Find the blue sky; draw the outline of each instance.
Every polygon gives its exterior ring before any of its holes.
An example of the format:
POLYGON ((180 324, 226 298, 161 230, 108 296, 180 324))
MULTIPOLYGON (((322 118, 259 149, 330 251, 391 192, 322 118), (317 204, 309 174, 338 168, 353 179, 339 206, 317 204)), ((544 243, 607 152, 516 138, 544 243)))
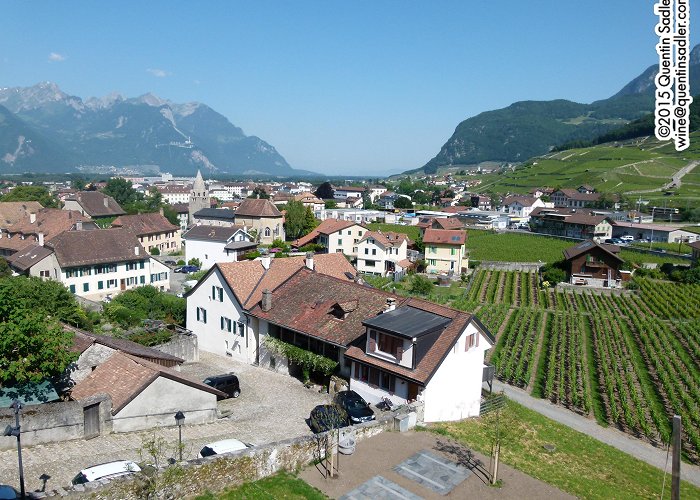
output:
POLYGON ((5 1, 0 36, 0 86, 29 86, 41 81, 54 81, 67 93, 85 98, 117 91, 131 98, 149 92, 177 102, 200 101, 210 105, 249 135, 257 135, 276 147, 293 167, 335 174, 387 174, 421 166, 436 154, 460 121, 483 111, 504 107, 515 101, 565 98, 584 103, 609 97, 656 60, 653 0, 525 1, 289 1, 210 1, 29 2, 5 1))

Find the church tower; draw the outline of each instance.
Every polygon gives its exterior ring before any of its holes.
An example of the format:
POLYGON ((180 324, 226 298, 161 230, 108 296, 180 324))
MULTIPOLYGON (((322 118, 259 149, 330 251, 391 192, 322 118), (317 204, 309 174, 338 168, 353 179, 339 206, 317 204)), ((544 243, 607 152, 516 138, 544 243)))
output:
POLYGON ((193 217, 195 213, 204 208, 210 208, 210 196, 200 171, 198 170, 190 195, 189 208, 189 224, 193 223, 193 217))

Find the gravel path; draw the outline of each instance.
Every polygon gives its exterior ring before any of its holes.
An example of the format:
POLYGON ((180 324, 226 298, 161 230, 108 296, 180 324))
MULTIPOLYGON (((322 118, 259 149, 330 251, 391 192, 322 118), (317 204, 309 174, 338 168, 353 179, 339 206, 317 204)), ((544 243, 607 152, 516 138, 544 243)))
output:
MULTIPOLYGON (((203 445, 215 441, 233 437, 256 445, 268 443, 311 433, 305 421, 314 406, 328 401, 330 396, 307 389, 296 379, 264 369, 206 353, 200 351, 200 362, 183 365, 181 371, 201 381, 208 376, 234 371, 239 376, 241 388, 240 398, 219 401, 219 410, 228 417, 209 424, 183 426, 184 459, 195 458, 203 445)), ((78 440, 27 447, 23 447, 23 457, 26 491, 42 490, 43 482, 40 478, 44 473, 50 476, 46 485, 47 490, 69 485, 72 478, 83 468, 120 459, 141 460, 139 452, 144 438, 153 437, 153 431, 111 434, 88 440, 78 440)), ((0 482, 19 486, 16 450, 0 451, 0 482)), ((171 448, 168 456, 173 456, 178 437, 177 427, 173 426, 156 430, 157 435, 163 437, 171 448)))
MULTIPOLYGON (((616 448, 662 470, 666 467, 666 451, 655 447, 648 443, 634 438, 615 429, 602 427, 593 420, 581 416, 545 400, 532 397, 525 391, 494 380, 492 389, 496 392, 503 391, 509 398, 549 418, 616 448)), ((683 462, 680 470, 682 479, 700 487, 700 468, 683 462)), ((669 455, 668 470, 670 482, 671 459, 669 455)))

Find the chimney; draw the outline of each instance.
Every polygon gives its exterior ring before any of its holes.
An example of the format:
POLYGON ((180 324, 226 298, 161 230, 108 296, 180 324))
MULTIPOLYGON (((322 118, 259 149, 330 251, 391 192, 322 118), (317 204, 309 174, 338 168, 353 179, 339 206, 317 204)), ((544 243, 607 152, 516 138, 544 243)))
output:
POLYGON ((76 230, 78 231, 82 231, 83 229, 83 222, 82 220, 78 220, 76 223, 76 230))
POLYGON ((140 254, 140 249, 138 245, 134 247, 134 254, 137 256, 141 255, 140 254))
POLYGON ((265 289, 264 291, 263 289, 262 295, 261 308, 263 312, 267 312, 271 310, 272 304, 272 293, 269 289, 265 289))
POLYGON ((386 299, 386 304, 384 312, 385 313, 395 310, 396 306, 396 299, 391 297, 386 299))
POLYGON ((32 212, 29 215, 30 219, 30 223, 33 224, 36 222, 36 213, 32 212))
POLYGON ((307 252, 306 255, 305 264, 308 269, 312 271, 314 270, 314 253, 312 252, 307 252))
POLYGON ((271 258, 269 255, 265 255, 260 258, 262 265, 263 266, 265 270, 268 270, 270 268, 271 262, 271 258))
POLYGON ((160 207, 159 212, 161 216, 164 216, 164 212, 163 207, 160 207))
POLYGON ((43 232, 39 232, 37 236, 38 244, 39 246, 43 247, 44 245, 44 234, 43 232))
POLYGON ((103 202, 104 200, 104 206, 107 208, 109 208, 109 202, 107 197, 104 197, 103 202))

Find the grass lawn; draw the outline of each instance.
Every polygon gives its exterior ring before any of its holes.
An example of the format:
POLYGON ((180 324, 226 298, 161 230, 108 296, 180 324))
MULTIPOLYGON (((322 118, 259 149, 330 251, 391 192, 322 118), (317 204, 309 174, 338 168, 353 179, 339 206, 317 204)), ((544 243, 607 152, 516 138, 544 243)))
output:
POLYGON ((246 483, 233 489, 228 489, 215 495, 210 493, 197 497, 197 500, 252 500, 287 499, 292 500, 296 499, 327 500, 327 496, 317 489, 288 473, 282 472, 260 480, 246 483))
MULTIPOLYGON (((502 461, 531 476, 553 485, 581 498, 617 498, 660 498, 663 480, 663 472, 614 448, 547 418, 510 400, 507 407, 501 414, 501 436, 505 435, 501 448, 502 461), (546 444, 555 444, 556 450, 550 454, 542 447, 546 444)), ((431 425, 430 430, 453 438, 486 455, 490 455, 495 413, 483 418, 431 425)), ((681 498, 700 498, 700 488, 682 481, 681 498)), ((670 498, 670 460, 664 498, 670 498)))
POLYGON ((491 231, 468 229, 467 249, 471 260, 476 260, 516 262, 554 262, 563 259, 562 251, 566 248, 573 246, 574 242, 544 236, 516 233, 497 233, 491 231))
POLYGON ((410 239, 414 241, 419 237, 420 231, 418 227, 414 226, 396 224, 376 223, 371 223, 366 225, 370 230, 375 231, 380 230, 383 232, 395 232, 405 234, 407 234, 410 239))

